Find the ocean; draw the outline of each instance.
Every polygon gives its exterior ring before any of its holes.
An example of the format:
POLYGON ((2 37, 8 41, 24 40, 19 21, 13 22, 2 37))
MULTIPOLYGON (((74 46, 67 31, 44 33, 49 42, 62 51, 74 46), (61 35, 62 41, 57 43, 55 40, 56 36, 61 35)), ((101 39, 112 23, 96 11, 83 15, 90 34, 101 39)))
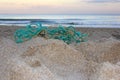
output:
POLYGON ((24 26, 30 24, 38 23, 42 23, 43 26, 56 26, 60 25, 67 26, 82 27, 91 27, 98 28, 96 27, 105 28, 120 28, 120 15, 30 15, 24 14, 26 15, 21 14, 17 15, 13 14, 15 15, 11 15, 5 14, 7 15, 0 15, 0 25, 7 25, 7 26, 11 25, 24 26))

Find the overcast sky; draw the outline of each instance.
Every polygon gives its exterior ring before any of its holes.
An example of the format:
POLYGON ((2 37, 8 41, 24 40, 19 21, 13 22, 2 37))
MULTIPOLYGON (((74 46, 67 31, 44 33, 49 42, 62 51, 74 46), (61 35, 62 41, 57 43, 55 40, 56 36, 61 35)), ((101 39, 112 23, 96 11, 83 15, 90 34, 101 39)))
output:
POLYGON ((120 14, 120 0, 0 0, 0 14, 120 14))

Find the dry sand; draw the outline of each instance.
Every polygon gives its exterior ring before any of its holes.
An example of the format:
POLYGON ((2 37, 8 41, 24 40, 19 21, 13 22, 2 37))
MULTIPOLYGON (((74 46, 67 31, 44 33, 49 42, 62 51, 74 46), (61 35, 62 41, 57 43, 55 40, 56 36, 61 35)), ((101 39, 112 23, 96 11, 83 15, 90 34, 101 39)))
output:
POLYGON ((120 80, 120 33, 120 29, 109 29, 81 28, 77 28, 78 31, 84 32, 89 34, 88 40, 89 41, 78 44, 74 44, 68 45, 62 41, 50 39, 47 40, 39 37, 33 39, 20 44, 15 43, 12 35, 16 29, 21 28, 19 27, 13 26, 7 27, 9 26, 0 26, 0 80, 120 80))

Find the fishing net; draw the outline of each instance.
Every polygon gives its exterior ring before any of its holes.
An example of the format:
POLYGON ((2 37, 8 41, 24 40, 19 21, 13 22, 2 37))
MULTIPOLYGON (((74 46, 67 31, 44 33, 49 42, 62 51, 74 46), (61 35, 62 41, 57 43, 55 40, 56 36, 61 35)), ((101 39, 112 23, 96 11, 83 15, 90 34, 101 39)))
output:
POLYGON ((15 31, 14 36, 16 43, 21 43, 25 41, 29 40, 34 37, 36 36, 40 36, 45 38, 50 39, 50 38, 62 40, 68 44, 72 43, 73 42, 78 43, 87 41, 86 40, 85 38, 89 35, 79 32, 77 32, 74 27, 70 26, 68 27, 60 26, 53 28, 43 26, 39 23, 40 24, 36 23, 38 24, 32 24, 28 25, 24 28, 19 29, 15 31))

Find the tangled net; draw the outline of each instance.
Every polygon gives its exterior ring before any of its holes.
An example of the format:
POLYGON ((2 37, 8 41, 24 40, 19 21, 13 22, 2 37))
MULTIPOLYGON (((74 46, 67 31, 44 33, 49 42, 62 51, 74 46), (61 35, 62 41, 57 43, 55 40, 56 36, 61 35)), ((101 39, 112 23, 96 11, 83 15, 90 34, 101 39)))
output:
POLYGON ((89 35, 79 32, 77 32, 74 27, 71 26, 67 27, 59 26, 55 28, 51 28, 43 26, 40 24, 31 24, 29 25, 28 25, 24 28, 16 30, 14 34, 15 42, 17 43, 21 43, 25 41, 29 40, 36 36, 40 36, 45 38, 50 39, 50 38, 62 40, 68 44, 73 43, 71 42, 81 43, 79 42, 84 42, 86 41, 85 38, 86 37, 89 35))

